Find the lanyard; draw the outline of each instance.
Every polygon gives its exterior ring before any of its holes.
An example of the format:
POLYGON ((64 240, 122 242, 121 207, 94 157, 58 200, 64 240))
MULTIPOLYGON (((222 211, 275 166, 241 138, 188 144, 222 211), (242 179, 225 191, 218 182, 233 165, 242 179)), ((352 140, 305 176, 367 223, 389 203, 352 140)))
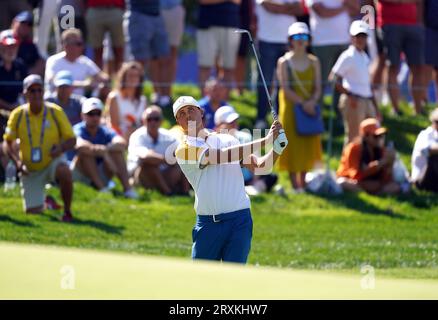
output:
MULTIPOLYGON (((40 136, 40 147, 42 146, 44 138, 45 126, 46 119, 47 113, 47 109, 44 105, 44 111, 43 116, 41 129, 40 136)), ((31 131, 30 126, 30 122, 28 113, 29 113, 27 109, 25 113, 26 118, 27 130, 30 146, 32 149, 33 147, 33 143, 31 131)))

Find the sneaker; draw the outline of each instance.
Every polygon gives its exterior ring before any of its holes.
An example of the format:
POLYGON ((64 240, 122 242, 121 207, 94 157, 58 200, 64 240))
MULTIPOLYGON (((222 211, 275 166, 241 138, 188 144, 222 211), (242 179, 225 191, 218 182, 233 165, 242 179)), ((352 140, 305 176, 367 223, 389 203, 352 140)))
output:
POLYGON ((125 199, 126 198, 131 199, 138 199, 139 197, 136 191, 132 188, 124 192, 125 199))
POLYGON ((71 213, 69 211, 68 213, 64 213, 64 215, 62 216, 60 220, 63 222, 71 222, 73 221, 73 217, 71 213))
POLYGON ((45 199, 45 207, 49 210, 58 210, 62 208, 62 206, 57 203, 55 199, 51 196, 46 196, 45 199))

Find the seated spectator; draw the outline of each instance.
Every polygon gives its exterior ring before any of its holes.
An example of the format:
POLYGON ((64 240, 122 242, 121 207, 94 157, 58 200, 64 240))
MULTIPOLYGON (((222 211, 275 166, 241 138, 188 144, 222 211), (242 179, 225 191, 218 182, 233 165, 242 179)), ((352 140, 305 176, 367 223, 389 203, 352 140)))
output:
POLYGON ((432 123, 429 127, 421 131, 416 140, 412 156, 412 180, 416 185, 420 189, 436 192, 438 192, 438 108, 431 113, 430 119, 432 123))
POLYGON ((336 88, 341 95, 339 105, 339 109, 342 113, 344 124, 344 128, 346 135, 345 144, 352 142, 359 134, 359 126, 362 121, 368 118, 376 118, 378 114, 378 108, 371 89, 371 83, 369 69, 370 60, 365 50, 367 46, 367 40, 369 29, 367 23, 361 20, 357 20, 352 23, 350 28, 351 42, 350 47, 341 54, 334 66, 330 75, 330 79, 336 79, 336 88))
POLYGON ((151 106, 144 111, 143 116, 143 122, 144 126, 136 130, 130 137, 128 151, 128 168, 135 181, 147 189, 157 189, 163 194, 167 195, 176 194, 188 194, 189 189, 189 185, 177 163, 169 164, 168 160, 172 158, 178 143, 176 139, 170 134, 169 130, 161 128, 162 118, 162 110, 157 106, 151 106))
POLYGON ((17 15, 14 19, 12 23, 11 28, 13 35, 18 42, 18 57, 22 59, 29 71, 29 73, 36 74, 43 76, 44 75, 45 61, 41 56, 39 52, 37 47, 33 41, 33 17, 31 12, 27 11, 23 11, 17 15))
POLYGON ((73 190, 72 178, 70 170, 63 157, 63 153, 74 148, 76 140, 71 126, 62 108, 51 103, 43 103, 43 81, 39 75, 30 75, 24 79, 23 86, 27 103, 18 107, 11 113, 5 135, 5 148, 9 156, 15 163, 17 169, 21 174, 21 185, 25 212, 32 214, 43 213, 45 198, 44 193, 46 183, 57 182, 60 187, 64 206, 64 213, 62 220, 67 222, 72 220, 71 205, 73 190), (16 139, 20 140, 18 148, 16 139))
MULTIPOLYGON (((215 126, 215 130, 219 133, 230 134, 239 140, 240 144, 244 144, 252 141, 252 137, 249 131, 240 131, 238 123, 239 115, 232 106, 223 106, 216 111, 214 116, 215 126)), ((269 192, 278 180, 277 174, 268 174, 259 176, 245 167, 242 167, 242 173, 246 187, 245 188, 247 194, 254 196, 266 191, 269 192)))
POLYGON ((126 141, 112 130, 100 124, 103 107, 102 102, 96 98, 88 98, 82 106, 82 113, 83 121, 75 125, 73 129, 77 138, 76 153, 71 165, 73 172, 73 179, 93 186, 103 192, 108 192, 110 188, 109 184, 113 175, 115 175, 119 178, 124 190, 124 194, 126 198, 138 198, 137 194, 134 189, 130 186, 124 155, 126 148, 126 141))
POLYGON ((48 97, 46 100, 50 102, 54 103, 62 107, 68 118, 72 126, 73 126, 82 121, 81 116, 81 111, 82 105, 85 100, 85 97, 73 94, 73 77, 70 71, 62 70, 57 73, 54 79, 54 84, 56 88, 56 92, 48 97))
POLYGON ((343 151, 340 165, 337 171, 338 181, 344 190, 354 192, 365 191, 372 194, 398 194, 401 190, 400 185, 393 180, 392 174, 396 153, 392 147, 385 147, 385 136, 387 129, 380 126, 379 122, 375 118, 370 118, 362 121, 360 125, 360 137, 347 145, 343 151))
POLYGON ((199 101, 199 105, 200 105, 204 112, 204 118, 205 128, 210 129, 214 129, 214 114, 219 107, 227 105, 226 98, 226 92, 225 87, 221 81, 217 79, 213 78, 208 80, 205 84, 205 91, 204 89, 205 96, 199 101))
POLYGON ((109 80, 108 75, 101 71, 94 62, 87 57, 83 55, 84 45, 81 30, 72 28, 73 29, 68 29, 62 33, 62 42, 64 50, 48 58, 47 60, 45 76, 46 94, 49 95, 55 91, 54 78, 57 73, 62 70, 66 70, 71 72, 74 81, 73 85, 75 88, 73 92, 80 95, 84 95, 86 89, 95 89, 102 85, 106 84, 109 80))
POLYGON ((106 103, 108 121, 108 125, 127 141, 132 133, 141 126, 141 118, 146 106, 146 99, 143 93, 143 76, 144 72, 141 64, 134 62, 128 62, 123 64, 117 75, 117 88, 109 94, 106 103))

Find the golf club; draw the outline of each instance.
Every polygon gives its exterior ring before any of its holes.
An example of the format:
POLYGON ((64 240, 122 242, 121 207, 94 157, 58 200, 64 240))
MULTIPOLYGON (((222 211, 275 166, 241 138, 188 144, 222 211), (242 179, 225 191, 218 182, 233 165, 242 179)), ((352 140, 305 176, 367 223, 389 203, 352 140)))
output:
MULTIPOLYGON (((258 55, 251 34, 248 30, 244 29, 237 29, 233 32, 243 34, 247 34, 255 57, 258 68, 264 87, 267 97, 271 112, 274 121, 278 121, 278 117, 276 112, 273 106, 271 98, 261 67, 258 57, 258 55)), ((284 133, 284 129, 280 130, 280 134, 284 133)), ((281 146, 284 147, 284 143, 281 143, 281 146)))

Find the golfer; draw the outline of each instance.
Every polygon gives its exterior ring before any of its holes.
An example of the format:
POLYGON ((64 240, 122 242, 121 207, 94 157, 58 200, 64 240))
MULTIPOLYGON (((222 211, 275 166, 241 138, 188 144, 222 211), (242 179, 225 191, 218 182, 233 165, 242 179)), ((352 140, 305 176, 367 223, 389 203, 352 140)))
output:
POLYGON ((182 96, 176 100, 173 106, 173 112, 177 122, 184 130, 185 136, 175 152, 177 161, 186 177, 195 191, 195 208, 197 215, 197 221, 192 233, 193 242, 192 253, 192 259, 202 259, 241 263, 246 263, 251 246, 252 232, 253 225, 250 210, 250 201, 245 192, 241 165, 253 171, 268 173, 279 156, 287 146, 287 140, 285 135, 278 132, 283 128, 277 120, 273 123, 267 137, 244 144, 239 144, 238 140, 231 135, 213 133, 204 128, 203 121, 203 111, 196 100, 189 96, 182 96), (253 153, 265 146, 269 141, 273 142, 273 148, 263 156, 257 156, 253 153))

